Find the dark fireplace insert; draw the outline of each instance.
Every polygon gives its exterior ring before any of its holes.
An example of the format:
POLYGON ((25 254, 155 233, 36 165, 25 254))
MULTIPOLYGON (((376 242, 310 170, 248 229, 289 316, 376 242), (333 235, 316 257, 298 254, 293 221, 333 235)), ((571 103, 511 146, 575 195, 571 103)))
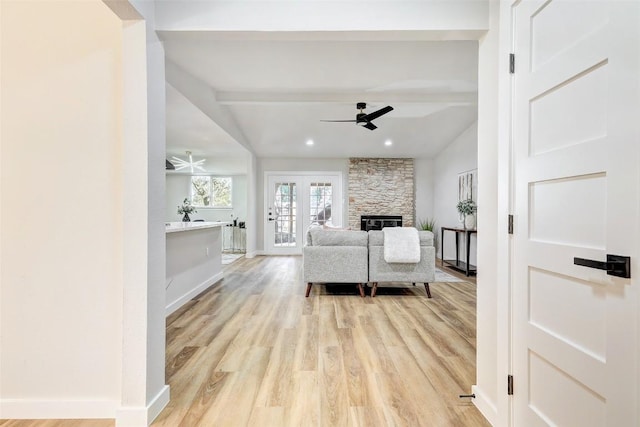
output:
POLYGON ((372 230, 380 230, 384 227, 402 227, 402 216, 386 215, 361 215, 361 230, 367 231, 372 230))

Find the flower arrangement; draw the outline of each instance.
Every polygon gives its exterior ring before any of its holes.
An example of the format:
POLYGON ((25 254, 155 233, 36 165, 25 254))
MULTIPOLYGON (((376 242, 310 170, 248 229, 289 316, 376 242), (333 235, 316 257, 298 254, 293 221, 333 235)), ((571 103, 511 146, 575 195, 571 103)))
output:
POLYGON ((198 211, 195 208, 191 203, 188 198, 185 198, 182 204, 182 206, 178 206, 178 210, 177 213, 180 214, 187 214, 187 215, 198 211))
POLYGON ((466 215, 470 215, 476 212, 477 208, 475 202, 471 199, 461 200, 457 205, 457 209, 459 213, 466 216, 466 215))

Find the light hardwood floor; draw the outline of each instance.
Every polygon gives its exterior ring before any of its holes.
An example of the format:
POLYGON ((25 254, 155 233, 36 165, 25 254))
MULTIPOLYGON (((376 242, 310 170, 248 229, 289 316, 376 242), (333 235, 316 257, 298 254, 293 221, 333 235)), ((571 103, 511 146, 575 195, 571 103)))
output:
MULTIPOLYGON (((225 268, 226 278, 191 301, 167 319, 167 380, 171 387, 171 401, 152 425, 156 427, 201 426, 275 426, 432 426, 490 426, 468 399, 459 399, 457 394, 468 393, 475 382, 475 285, 465 282, 431 284, 432 299, 426 299, 424 287, 407 285, 380 286, 376 298, 361 298, 352 285, 314 286, 310 297, 305 299, 301 271, 301 257, 258 257, 238 260, 225 268)), ((107 421, 52 421, 24 422, 10 421, 1 427, 112 427, 107 421)))

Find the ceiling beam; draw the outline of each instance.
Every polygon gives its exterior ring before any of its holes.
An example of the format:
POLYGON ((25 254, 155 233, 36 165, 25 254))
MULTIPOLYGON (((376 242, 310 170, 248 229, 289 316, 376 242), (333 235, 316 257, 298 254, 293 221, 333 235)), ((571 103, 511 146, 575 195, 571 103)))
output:
POLYGON ((462 33, 466 31, 487 31, 489 27, 489 0, 383 0, 371 1, 353 0, 337 1, 315 0, 277 0, 249 1, 227 0, 191 1, 164 0, 156 2, 156 30, 215 31, 387 31, 457 31, 462 33))
POLYGON ((221 91, 216 93, 216 101, 223 105, 258 104, 288 104, 340 103, 367 102, 435 103, 454 103, 464 105, 477 105, 477 92, 418 93, 383 91, 357 91, 351 92, 347 91, 335 92, 286 92, 280 91, 276 92, 236 91, 221 91))

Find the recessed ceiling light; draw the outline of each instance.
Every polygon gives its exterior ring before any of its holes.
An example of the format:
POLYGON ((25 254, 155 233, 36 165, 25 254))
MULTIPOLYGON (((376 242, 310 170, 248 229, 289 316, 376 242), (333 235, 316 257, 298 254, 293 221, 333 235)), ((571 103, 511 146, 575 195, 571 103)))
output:
POLYGON ((393 144, 391 140, 386 140, 384 144, 386 145, 384 146, 391 146, 393 144))
POLYGON ((309 146, 310 146, 314 145, 314 141, 310 139, 306 141, 306 145, 309 146))

